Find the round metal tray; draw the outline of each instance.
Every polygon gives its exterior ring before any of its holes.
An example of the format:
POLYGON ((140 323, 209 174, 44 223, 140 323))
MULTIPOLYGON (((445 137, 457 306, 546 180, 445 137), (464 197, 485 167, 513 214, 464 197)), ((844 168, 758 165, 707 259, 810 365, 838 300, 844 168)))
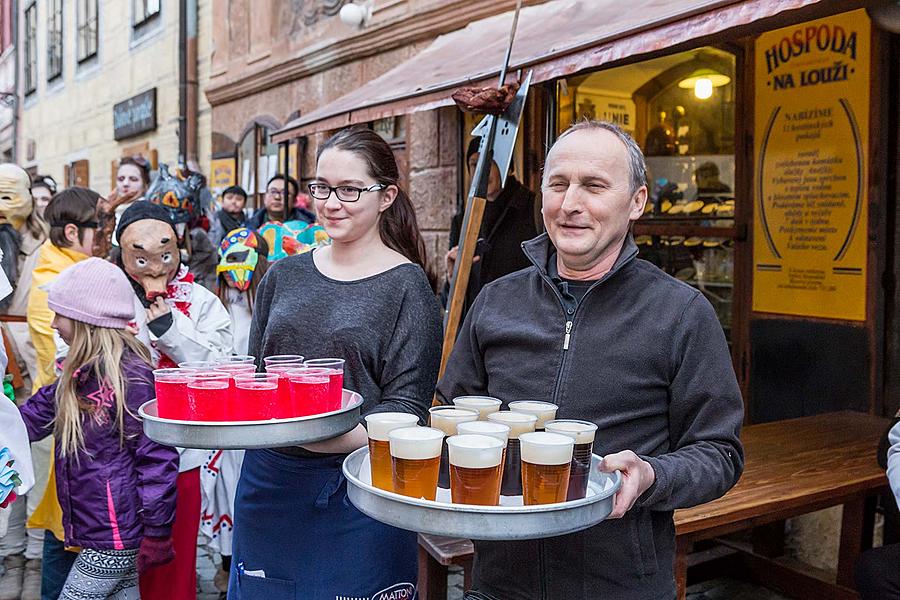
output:
POLYGON ((523 506, 521 496, 511 497, 501 496, 501 506, 481 506, 452 504, 449 491, 439 488, 436 501, 417 499, 382 490, 371 485, 371 473, 368 448, 363 447, 350 454, 343 463, 343 472, 348 482, 348 497, 360 511, 377 520, 393 526, 422 533, 480 540, 502 541, 544 538, 571 533, 596 525, 609 515, 613 507, 614 494, 621 486, 621 474, 599 472, 600 456, 593 456, 587 496, 583 499, 547 505, 523 506))
POLYGON ((286 419, 275 419, 264 421, 236 421, 222 422, 186 421, 160 418, 157 414, 156 400, 152 400, 141 406, 139 410, 146 435, 154 441, 171 446, 202 449, 250 449, 295 446, 334 438, 350 431, 358 425, 363 398, 357 393, 344 389, 341 409, 323 414, 286 419))

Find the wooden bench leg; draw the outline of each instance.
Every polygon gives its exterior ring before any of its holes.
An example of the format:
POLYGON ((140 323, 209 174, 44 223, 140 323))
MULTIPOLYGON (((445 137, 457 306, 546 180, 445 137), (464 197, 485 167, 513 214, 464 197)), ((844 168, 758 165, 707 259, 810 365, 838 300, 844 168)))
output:
POLYGON ((472 580, 473 558, 474 557, 470 556, 465 560, 459 563, 463 570, 464 580, 464 591, 466 592, 472 589, 472 580))
POLYGON ((686 596, 687 564, 687 556, 692 548, 692 543, 682 536, 676 536, 676 544, 675 563, 674 567, 677 593, 677 600, 685 600, 686 596))
POLYGON ((446 600, 448 596, 447 583, 448 569, 436 561, 423 547, 419 546, 418 549, 419 565, 418 594, 419 600, 446 600))
POLYGON ((872 496, 851 501, 844 504, 842 518, 840 543, 837 572, 837 583, 850 588, 854 588, 854 570, 861 551, 871 548, 874 524, 874 518, 876 498, 872 496))

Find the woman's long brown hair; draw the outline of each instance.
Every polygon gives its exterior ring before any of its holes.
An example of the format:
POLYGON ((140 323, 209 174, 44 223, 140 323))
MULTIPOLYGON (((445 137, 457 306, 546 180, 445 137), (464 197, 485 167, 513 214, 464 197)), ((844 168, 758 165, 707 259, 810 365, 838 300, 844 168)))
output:
POLYGON ((400 175, 396 160, 390 147, 376 132, 364 127, 351 127, 340 131, 326 141, 317 151, 317 161, 324 151, 333 148, 355 153, 366 162, 371 176, 380 184, 396 186, 399 191, 392 205, 381 213, 378 224, 380 237, 383 243, 419 266, 424 270, 433 289, 436 289, 437 278, 428 264, 426 246, 417 224, 416 214, 409 196, 400 185, 400 175))

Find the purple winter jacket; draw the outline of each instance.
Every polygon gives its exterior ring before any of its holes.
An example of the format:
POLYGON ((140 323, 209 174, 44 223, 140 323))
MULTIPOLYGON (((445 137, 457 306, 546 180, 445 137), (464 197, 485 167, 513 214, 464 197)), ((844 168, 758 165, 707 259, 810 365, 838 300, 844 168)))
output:
MULTIPOLYGON (((122 448, 116 421, 115 405, 112 389, 98 385, 92 368, 86 367, 77 372, 79 394, 83 402, 96 405, 98 410, 81 413, 85 447, 75 456, 63 457, 57 441, 55 456, 57 494, 62 510, 66 545, 95 549, 138 549, 143 537, 169 537, 174 519, 178 468, 178 454, 175 448, 158 444, 144 435, 141 422, 126 412, 124 416, 125 440, 122 448)), ((52 434, 56 408, 54 383, 39 390, 20 410, 32 442, 52 434)), ((155 397, 151 368, 135 357, 125 355, 122 360, 127 386, 126 406, 135 417, 141 404, 155 397)))

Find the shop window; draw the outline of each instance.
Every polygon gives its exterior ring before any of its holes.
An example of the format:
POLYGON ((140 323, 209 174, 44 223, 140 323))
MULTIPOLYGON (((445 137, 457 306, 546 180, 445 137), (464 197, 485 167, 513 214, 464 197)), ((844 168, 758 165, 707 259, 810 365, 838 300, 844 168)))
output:
POLYGON ((735 192, 735 56, 715 48, 703 48, 634 64, 559 80, 557 87, 557 134, 573 123, 586 118, 613 121, 637 139, 646 157, 650 195, 645 214, 635 225, 634 232, 642 257, 656 264, 670 274, 701 290, 713 305, 730 340, 734 262, 734 241, 738 235, 734 220, 736 201, 735 192))
POLYGON ((160 0, 133 0, 133 14, 132 23, 133 27, 137 28, 147 23, 160 14, 160 0))
POLYGON ((247 192, 250 204, 254 207, 262 206, 262 199, 265 193, 268 180, 280 171, 279 152, 278 145, 271 140, 271 134, 278 126, 274 123, 270 126, 254 123, 238 144, 238 177, 239 184, 247 192))
POLYGON ((36 89, 37 83, 37 61, 36 52, 37 48, 36 44, 37 28, 36 12, 37 8, 34 2, 24 10, 24 29, 25 33, 24 48, 24 58, 23 63, 25 94, 33 93, 36 89))
POLYGON ((77 59, 79 63, 96 56, 98 49, 98 0, 78 0, 77 9, 77 59))
POLYGON ((49 0, 48 7, 49 14, 47 24, 47 77, 48 81, 52 81, 62 75, 63 61, 63 27, 62 0, 49 0))

